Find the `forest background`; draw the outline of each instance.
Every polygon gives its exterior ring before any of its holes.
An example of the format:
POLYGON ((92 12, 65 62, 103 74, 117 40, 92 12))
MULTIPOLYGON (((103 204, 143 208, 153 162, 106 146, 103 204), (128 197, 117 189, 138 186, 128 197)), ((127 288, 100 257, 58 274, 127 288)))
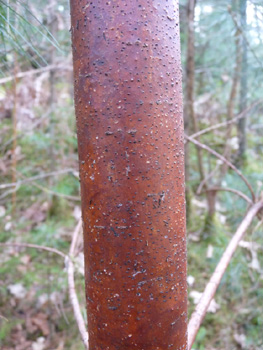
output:
MULTIPOLYGON (((11 245, 0 246, 0 348, 6 350, 83 349, 68 296, 67 274, 63 259, 51 253, 12 245, 24 242, 52 247, 66 253, 69 249, 73 232, 80 219, 80 203, 77 144, 73 97, 73 80, 71 51, 69 6, 67 1, 0 1, 0 232, 0 242, 11 245)), ((236 171, 212 153, 212 149, 236 166, 247 179, 257 198, 263 189, 263 118, 262 114, 263 46, 263 3, 255 0, 181 0, 180 5, 180 16, 184 95, 185 133, 193 137, 186 140, 186 171, 189 309, 191 313, 227 244, 244 216, 252 200, 250 190, 236 171)), ((263 346, 263 234, 261 221, 257 219, 248 231, 225 274, 193 347, 200 350, 229 349, 262 350, 263 346)), ((76 289, 85 315, 83 248, 80 234, 76 245, 75 276, 76 289)))

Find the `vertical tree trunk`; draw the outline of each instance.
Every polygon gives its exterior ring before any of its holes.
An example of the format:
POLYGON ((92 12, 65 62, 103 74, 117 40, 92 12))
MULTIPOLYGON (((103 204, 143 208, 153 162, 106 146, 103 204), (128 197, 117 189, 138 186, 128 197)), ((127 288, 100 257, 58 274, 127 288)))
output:
MULTIPOLYGON (((187 43, 187 52, 186 75, 186 95, 185 118, 185 122, 187 126, 188 132, 192 129, 194 133, 199 132, 198 123, 194 108, 194 92, 195 70, 195 63, 194 59, 195 49, 195 33, 194 22, 195 12, 196 0, 188 0, 187 9, 187 15, 188 23, 187 30, 188 34, 187 43)), ((203 180, 205 176, 204 173, 202 158, 202 150, 198 147, 196 147, 197 155, 198 167, 200 175, 200 180, 203 180)), ((188 166, 188 155, 187 153, 187 159, 186 166, 187 164, 186 175, 186 179, 188 180, 188 166)))
POLYGON ((100 349, 180 350, 187 349, 187 306, 184 171, 184 142, 183 125, 178 1, 169 0, 165 2, 141 0, 93 1, 71 0, 72 29, 75 87, 75 101, 78 135, 83 220, 84 224, 84 243, 88 326, 91 350, 100 349))
MULTIPOLYGON (((195 0, 188 0, 187 9, 187 34, 188 32, 187 41, 187 50, 186 57, 187 55, 186 68, 186 81, 185 88, 186 92, 185 96, 184 113, 184 126, 186 134, 189 135, 191 134, 191 113, 194 112, 193 102, 194 92, 194 29, 194 18, 195 0)), ((185 142, 185 180, 187 185, 186 188, 186 199, 187 213, 186 217, 188 222, 191 215, 191 190, 189 186, 190 172, 190 161, 189 146, 189 142, 185 142)))
MULTIPOLYGON (((49 77, 49 88, 50 86, 49 99, 48 104, 50 108, 50 112, 49 125, 51 137, 51 142, 49 148, 49 155, 50 163, 49 168, 50 166, 51 171, 54 171, 56 162, 56 154, 53 140, 57 139, 56 138, 55 133, 55 127, 54 116, 56 99, 55 78, 55 69, 51 69, 49 77)), ((52 36, 56 37, 57 30, 58 30, 57 26, 58 26, 55 10, 57 3, 55 0, 49 0, 49 3, 48 10, 49 8, 48 17, 49 26, 52 36)), ((54 65, 56 60, 56 49, 52 44, 50 51, 50 56, 49 60, 50 64, 54 65)), ((52 187, 54 183, 54 180, 51 176, 48 180, 49 186, 52 187)))
MULTIPOLYGON (((247 18, 246 14, 247 8, 247 0, 240 0, 240 13, 241 19, 242 41, 242 66, 241 70, 240 93, 240 112, 244 111, 247 106, 247 45, 246 38, 247 18)), ((238 126, 239 147, 238 154, 238 159, 237 163, 240 167, 243 164, 246 150, 246 118, 239 119, 238 126)))

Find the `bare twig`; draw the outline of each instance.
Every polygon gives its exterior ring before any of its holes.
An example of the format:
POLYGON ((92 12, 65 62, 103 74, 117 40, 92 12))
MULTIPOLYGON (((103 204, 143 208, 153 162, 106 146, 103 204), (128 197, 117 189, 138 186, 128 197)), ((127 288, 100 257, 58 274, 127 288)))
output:
POLYGON ((4 321, 9 322, 9 320, 5 317, 1 315, 0 314, 0 318, 6 320, 4 321))
MULTIPOLYGON (((66 70, 70 71, 73 69, 71 65, 59 65, 53 64, 55 65, 50 65, 42 68, 29 70, 30 71, 21 72, 16 75, 17 80, 18 79, 29 76, 34 75, 41 73, 47 72, 53 70, 66 70)), ((14 76, 9 76, 11 77, 8 77, 0 79, 0 85, 3 84, 7 83, 13 80, 14 80, 14 76)))
POLYGON ((82 224, 82 218, 80 218, 76 227, 73 233, 72 238, 71 244, 69 252, 69 256, 75 256, 76 246, 79 234, 81 230, 82 224))
POLYGON ((212 154, 223 162, 227 164, 230 168, 236 172, 240 178, 244 181, 248 188, 251 194, 253 202, 257 201, 256 200, 255 194, 250 184, 246 178, 239 169, 238 169, 229 161, 224 157, 206 145, 201 143, 193 138, 189 136, 185 135, 185 138, 197 145, 201 148, 206 150, 207 151, 212 154))
POLYGON ((203 188, 210 178, 212 178, 217 171, 220 167, 220 164, 217 164, 215 168, 208 174, 206 176, 200 183, 196 192, 197 195, 200 195, 202 191, 203 188))
POLYGON ((0 247, 9 246, 24 248, 31 248, 48 251, 49 252, 59 255, 65 259, 67 256, 67 255, 60 251, 55 248, 53 248, 45 246, 33 244, 27 243, 8 242, 7 242, 3 243, 0 243, 0 247))
MULTIPOLYGON (((226 121, 212 126, 202 130, 194 134, 190 135, 190 137, 195 138, 200 136, 204 134, 217 129, 228 125, 234 123, 239 120, 246 117, 247 113, 256 106, 262 102, 263 101, 257 101, 254 103, 232 119, 226 121)), ((186 141, 187 143, 187 140, 186 141)))
POLYGON ((74 273, 74 266, 71 260, 69 260, 68 269, 68 283, 70 300, 73 308, 75 320, 76 320, 82 340, 84 344, 86 350, 88 350, 89 349, 88 344, 89 336, 88 338, 88 333, 86 329, 85 322, 82 315, 77 295, 75 290, 74 273))
POLYGON ((243 237, 246 231, 252 222, 254 218, 263 207, 263 201, 260 201, 252 206, 243 220, 239 226, 235 234, 228 245, 216 268, 205 289, 200 300, 195 309, 195 310, 190 319, 188 327, 188 349, 190 350, 195 340, 197 333, 204 318, 211 301, 213 298, 223 276, 228 266, 233 255, 237 248, 240 241, 243 237))
POLYGON ((0 189, 11 188, 9 187, 19 186, 23 184, 27 183, 40 179, 52 176, 54 176, 67 173, 74 172, 74 169, 66 169, 62 170, 56 171, 53 172, 40 174, 23 180, 18 181, 15 183, 0 184, 0 189))
MULTIPOLYGON (((88 350, 89 346, 88 345, 88 331, 87 333, 85 322, 82 315, 80 307, 75 288, 74 275, 74 267, 73 263, 71 259, 69 259, 68 264, 68 283, 70 300, 73 307, 73 308, 75 319, 77 323, 85 348, 86 349, 88 350)), ((82 223, 82 219, 80 219, 74 231, 72 239, 70 248, 69 253, 70 258, 73 258, 75 250, 76 244, 81 227, 82 223)))
POLYGON ((16 191, 17 191, 18 187, 19 186, 14 187, 16 188, 10 189, 6 191, 2 194, 0 196, 0 200, 4 199, 6 197, 16 191))
POLYGON ((63 198, 74 201, 80 201, 80 197, 69 195, 65 195, 67 194, 60 193, 53 191, 34 182, 31 182, 32 185, 36 187, 45 192, 55 196, 63 198))
POLYGON ((250 198, 240 191, 230 188, 224 187, 219 187, 215 186, 210 188, 206 191, 225 191, 233 193, 237 195, 241 198, 248 202, 251 206, 253 204, 252 200, 250 198))
MULTIPOLYGON (((239 114, 236 117, 226 121, 207 128, 200 131, 196 133, 191 135, 190 137, 194 138, 198 138, 200 136, 204 134, 222 127, 227 126, 234 123, 239 120, 246 117, 246 113, 256 106, 262 102, 263 101, 256 101, 249 107, 245 109, 239 114)), ((218 164, 200 183, 197 190, 196 194, 200 195, 203 188, 209 179, 213 177, 220 167, 220 164, 218 164)), ((186 144, 189 140, 185 140, 186 144)))

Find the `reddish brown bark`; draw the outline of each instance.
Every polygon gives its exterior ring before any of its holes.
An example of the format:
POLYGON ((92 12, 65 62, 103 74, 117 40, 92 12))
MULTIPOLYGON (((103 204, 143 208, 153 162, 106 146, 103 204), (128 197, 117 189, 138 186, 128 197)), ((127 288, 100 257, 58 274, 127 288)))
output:
POLYGON ((91 1, 71 0, 73 50, 75 82, 75 100, 78 134, 84 239, 87 306, 90 349, 102 349, 179 350, 187 349, 187 305, 185 223, 183 127, 178 1, 170 0, 164 2, 134 1, 91 1))

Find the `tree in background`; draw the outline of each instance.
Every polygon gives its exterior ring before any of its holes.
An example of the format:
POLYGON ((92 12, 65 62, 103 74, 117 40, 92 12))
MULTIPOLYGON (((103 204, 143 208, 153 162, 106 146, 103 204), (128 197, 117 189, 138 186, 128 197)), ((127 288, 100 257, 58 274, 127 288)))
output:
MULTIPOLYGON (((240 29, 242 36, 242 64, 241 77, 240 92, 239 113, 243 112, 247 107, 247 93, 248 87, 247 76, 248 72, 247 65, 248 64, 247 59, 247 13, 247 0, 240 0, 240 29)), ((244 162, 246 150, 246 143, 247 145, 246 136, 246 117, 238 120, 238 135, 239 139, 238 158, 237 163, 241 166, 244 162)))

